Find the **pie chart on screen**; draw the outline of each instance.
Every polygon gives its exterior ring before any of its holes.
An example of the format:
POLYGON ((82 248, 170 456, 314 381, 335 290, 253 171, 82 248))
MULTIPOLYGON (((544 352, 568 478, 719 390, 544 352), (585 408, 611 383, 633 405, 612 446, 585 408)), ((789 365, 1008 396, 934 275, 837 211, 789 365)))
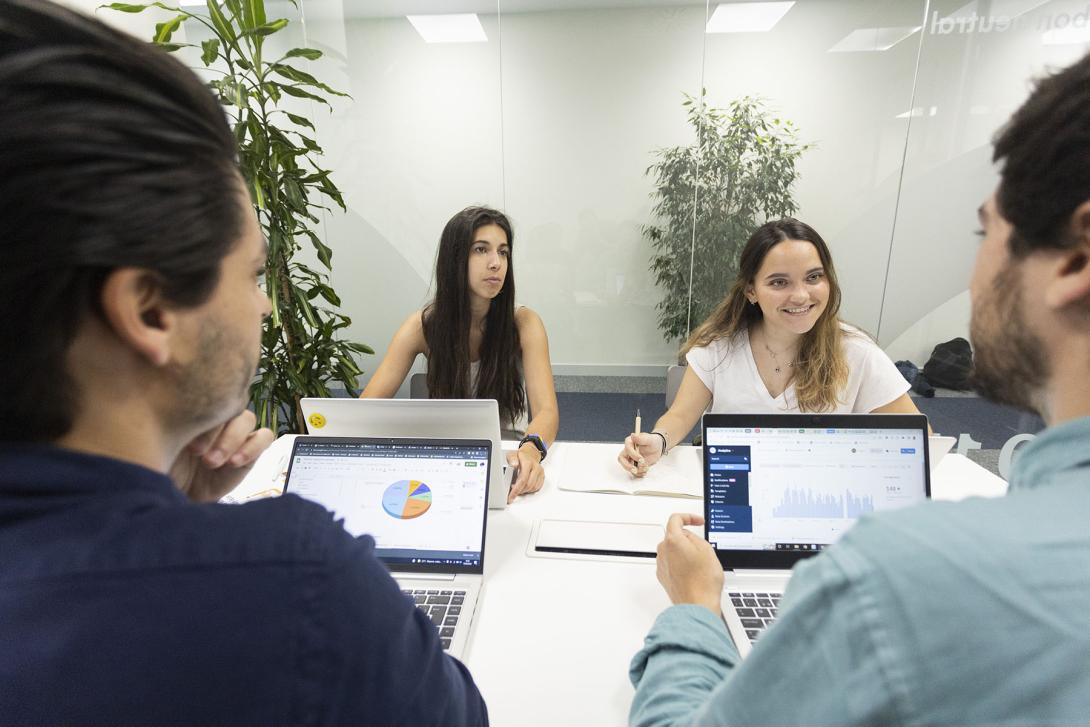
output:
POLYGON ((387 514, 395 518, 406 520, 421 516, 429 509, 432 503, 432 491, 425 483, 415 480, 401 480, 390 485, 383 494, 382 503, 383 508, 387 514))

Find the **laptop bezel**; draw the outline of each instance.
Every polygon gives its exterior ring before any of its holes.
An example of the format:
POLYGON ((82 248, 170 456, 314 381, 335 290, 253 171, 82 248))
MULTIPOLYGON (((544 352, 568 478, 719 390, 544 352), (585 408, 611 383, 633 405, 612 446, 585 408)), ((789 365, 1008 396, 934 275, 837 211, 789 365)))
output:
POLYGON ((382 558, 377 543, 375 549, 375 555, 391 572, 400 574, 431 573, 483 575, 487 537, 488 505, 489 488, 491 487, 491 474, 492 442, 486 439, 472 439, 385 437, 352 437, 303 435, 295 438, 285 478, 283 494, 289 494, 292 469, 295 463, 296 453, 301 443, 319 445, 327 443, 376 444, 419 444, 445 446, 482 447, 486 455, 485 504, 482 517, 480 558, 478 565, 391 563, 382 558))
POLYGON ((306 420, 308 434, 319 436, 344 436, 452 439, 489 439, 493 441, 489 503, 489 509, 506 509, 511 481, 504 479, 504 463, 502 433, 497 402, 492 399, 407 399, 397 398, 373 399, 305 397, 299 402, 306 420), (327 421, 320 427, 315 426, 310 419, 313 414, 321 414, 327 421))
MULTIPOLYGON (((704 502, 704 539, 710 542, 709 524, 710 520, 709 485, 710 462, 706 452, 709 428, 835 428, 918 429, 922 436, 924 461, 923 471, 926 500, 931 498, 930 464, 927 444, 928 421, 925 415, 899 414, 717 414, 707 413, 702 416, 701 432, 702 470, 704 502)), ((753 569, 772 570, 788 570, 801 560, 816 555, 821 551, 784 551, 715 549, 716 555, 725 570, 753 569)))

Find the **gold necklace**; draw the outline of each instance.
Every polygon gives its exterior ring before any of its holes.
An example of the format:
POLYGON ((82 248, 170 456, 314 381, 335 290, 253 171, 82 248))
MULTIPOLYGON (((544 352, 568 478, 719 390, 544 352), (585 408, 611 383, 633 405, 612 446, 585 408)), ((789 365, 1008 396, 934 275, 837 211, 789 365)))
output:
MULTIPOLYGON (((777 354, 768 346, 767 342, 763 340, 762 344, 772 359, 774 364, 774 371, 779 374, 782 370, 777 354)), ((783 364, 790 368, 794 367, 797 361, 793 360, 783 364)))

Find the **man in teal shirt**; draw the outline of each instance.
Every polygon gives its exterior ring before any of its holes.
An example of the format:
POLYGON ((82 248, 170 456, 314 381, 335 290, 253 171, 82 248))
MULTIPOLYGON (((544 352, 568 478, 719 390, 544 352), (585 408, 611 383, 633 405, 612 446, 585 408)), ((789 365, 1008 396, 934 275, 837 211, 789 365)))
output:
POLYGON ((979 211, 983 237, 970 286, 977 386, 986 397, 1040 413, 1050 426, 1017 458, 1006 498, 935 503, 864 518, 832 548, 796 567, 777 620, 743 663, 725 629, 720 610, 723 572, 710 545, 682 527, 703 522, 699 516, 673 515, 659 549, 658 577, 675 605, 661 613, 630 669, 636 689, 630 716, 631 725, 1062 725, 1090 723, 1090 56, 1041 82, 998 137, 993 158, 1003 165, 997 190, 979 211))

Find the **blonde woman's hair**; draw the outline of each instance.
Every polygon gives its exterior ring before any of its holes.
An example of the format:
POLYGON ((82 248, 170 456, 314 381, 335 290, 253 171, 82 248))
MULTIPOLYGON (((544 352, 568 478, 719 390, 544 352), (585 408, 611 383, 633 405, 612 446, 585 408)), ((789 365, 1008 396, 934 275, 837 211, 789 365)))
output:
POLYGON ((814 327, 803 336, 795 366, 795 389, 799 410, 806 412, 825 412, 834 409, 838 403, 838 393, 848 381, 848 367, 842 345, 843 333, 838 315, 841 299, 841 293, 828 246, 818 233, 810 226, 792 217, 766 222, 751 235, 740 255, 737 277, 723 300, 706 320, 694 330, 680 352, 683 356, 694 347, 704 347, 723 338, 732 340, 745 333, 763 317, 761 307, 746 298, 746 288, 755 282, 757 273, 767 254, 775 245, 787 240, 809 241, 816 248, 829 284, 829 297, 825 308, 814 327))

